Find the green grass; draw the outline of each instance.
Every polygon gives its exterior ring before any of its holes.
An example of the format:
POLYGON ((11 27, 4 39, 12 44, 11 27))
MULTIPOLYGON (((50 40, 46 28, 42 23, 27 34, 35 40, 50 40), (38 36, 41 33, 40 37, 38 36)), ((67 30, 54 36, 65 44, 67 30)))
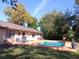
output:
POLYGON ((29 46, 15 46, 17 47, 12 47, 5 49, 0 50, 0 59, 79 59, 79 52, 73 53, 75 52, 69 52, 57 51, 46 48, 35 47, 29 46))

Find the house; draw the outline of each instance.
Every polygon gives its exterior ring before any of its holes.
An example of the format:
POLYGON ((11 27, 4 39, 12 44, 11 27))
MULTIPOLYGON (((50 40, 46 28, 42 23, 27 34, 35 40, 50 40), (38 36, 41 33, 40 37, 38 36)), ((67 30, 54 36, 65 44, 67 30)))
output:
POLYGON ((8 40, 9 40, 9 42, 13 43, 17 41, 18 40, 14 39, 14 36, 19 34, 21 37, 22 33, 25 33, 25 35, 32 35, 32 34, 36 35, 40 35, 42 33, 32 28, 28 28, 15 24, 7 22, 0 21, 0 44, 6 43, 4 42, 8 40))

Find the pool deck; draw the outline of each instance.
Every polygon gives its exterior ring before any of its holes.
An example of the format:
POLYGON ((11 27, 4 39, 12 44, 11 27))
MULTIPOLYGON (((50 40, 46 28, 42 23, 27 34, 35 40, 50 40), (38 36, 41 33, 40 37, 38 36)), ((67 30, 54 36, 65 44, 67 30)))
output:
MULTIPOLYGON (((79 43, 77 43, 77 47, 74 49, 71 48, 71 42, 69 41, 65 41, 65 46, 60 47, 48 46, 50 47, 46 46, 41 46, 37 44, 44 41, 46 40, 36 40, 37 41, 31 41, 23 43, 22 42, 20 43, 15 43, 15 45, 29 45, 37 47, 42 47, 51 49, 55 50, 64 51, 76 52, 79 51, 79 43)), ((58 40, 47 40, 45 41, 51 41, 56 42, 58 40)), ((13 45, 14 45, 14 44, 13 43, 13 45)))
POLYGON ((71 48, 71 42, 70 41, 66 41, 65 44, 65 46, 61 47, 53 47, 55 46, 51 47, 43 46, 39 46, 37 47, 42 47, 51 49, 55 50, 64 51, 76 52, 79 51, 79 43, 77 43, 77 47, 74 49, 71 48))
MULTIPOLYGON (((76 52, 79 51, 79 43, 77 43, 77 47, 74 49, 71 48, 71 42, 70 41, 66 41, 65 44, 65 46, 61 47, 57 47, 51 46, 53 47, 49 46, 51 47, 45 46, 40 46, 34 43, 38 42, 36 43, 42 42, 40 41, 34 41, 36 42, 32 42, 32 44, 26 44, 29 45, 40 47, 47 48, 55 50, 64 51, 76 52)), ((52 41, 53 41, 53 40, 52 39, 52 41)), ((54 42, 55 42, 55 41, 54 40, 54 42)))

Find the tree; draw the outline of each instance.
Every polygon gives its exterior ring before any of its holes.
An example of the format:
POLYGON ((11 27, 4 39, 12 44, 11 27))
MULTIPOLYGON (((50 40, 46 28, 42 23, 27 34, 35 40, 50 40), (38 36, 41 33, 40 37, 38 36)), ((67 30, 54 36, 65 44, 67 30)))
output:
POLYGON ((79 36, 78 31, 79 21, 79 17, 78 19, 79 12, 78 14, 79 11, 76 10, 78 10, 77 8, 74 12, 74 14, 72 14, 72 12, 67 10, 64 16, 65 20, 67 20, 68 26, 69 24, 69 29, 67 31, 67 37, 70 41, 74 36, 74 39, 78 40, 79 37, 77 36, 79 36), (77 12, 76 13, 76 11, 77 11, 77 12))
POLYGON ((25 10, 24 6, 21 4, 17 4, 17 5, 16 9, 11 7, 9 7, 5 8, 4 12, 6 16, 7 14, 8 18, 9 16, 8 21, 13 23, 18 24, 26 23, 31 25, 37 21, 26 11, 25 10))
POLYGON ((2 0, 3 3, 6 3, 11 5, 12 6, 16 6, 16 3, 19 1, 17 0, 2 0))
POLYGON ((75 4, 79 4, 79 0, 75 0, 75 4))
POLYGON ((64 19, 64 17, 62 13, 55 11, 53 12, 48 14, 43 17, 42 18, 40 22, 40 27, 43 33, 45 38, 48 39, 54 39, 52 38, 56 37, 56 39, 61 39, 62 37, 62 35, 65 31, 66 33, 67 26, 68 26, 64 19))
POLYGON ((34 19, 34 22, 30 24, 29 22, 28 27, 30 27, 35 29, 39 28, 38 27, 37 19, 36 18, 32 18, 34 19))

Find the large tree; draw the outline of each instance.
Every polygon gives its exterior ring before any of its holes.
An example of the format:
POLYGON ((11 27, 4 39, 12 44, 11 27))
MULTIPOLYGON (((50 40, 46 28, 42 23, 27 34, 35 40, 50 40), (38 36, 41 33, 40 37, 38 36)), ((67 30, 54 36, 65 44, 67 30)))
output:
POLYGON ((55 11, 53 12, 48 14, 43 17, 42 18, 40 22, 40 26, 43 33, 44 33, 44 37, 47 39, 53 39, 54 38, 61 39, 63 34, 66 33, 68 25, 67 24, 65 20, 64 21, 64 17, 62 13, 55 11))
POLYGON ((35 23, 37 21, 27 12, 22 4, 17 4, 17 7, 15 8, 13 8, 9 6, 10 7, 5 8, 4 13, 9 17, 8 20, 10 22, 17 24, 27 23, 27 25, 30 24, 31 25, 35 23))

